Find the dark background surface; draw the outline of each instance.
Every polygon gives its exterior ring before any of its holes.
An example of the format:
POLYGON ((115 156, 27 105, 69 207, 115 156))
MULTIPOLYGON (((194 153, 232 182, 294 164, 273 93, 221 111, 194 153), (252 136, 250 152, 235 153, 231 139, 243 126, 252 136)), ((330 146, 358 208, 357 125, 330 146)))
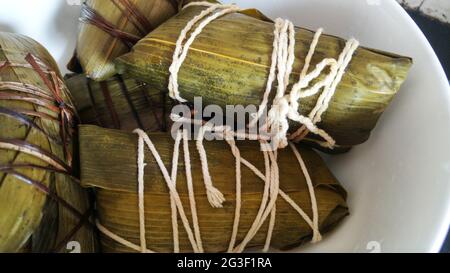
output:
MULTIPOLYGON (((425 16, 417 11, 407 10, 410 15, 421 29, 431 44, 439 59, 444 69, 448 80, 450 73, 450 24, 445 24, 429 17, 425 16)), ((448 234, 445 242, 442 247, 441 252, 450 253, 450 234, 448 234)))
POLYGON ((417 11, 407 11, 416 23, 421 29, 431 44, 439 59, 445 71, 448 79, 450 74, 450 24, 446 24, 423 15, 417 11))

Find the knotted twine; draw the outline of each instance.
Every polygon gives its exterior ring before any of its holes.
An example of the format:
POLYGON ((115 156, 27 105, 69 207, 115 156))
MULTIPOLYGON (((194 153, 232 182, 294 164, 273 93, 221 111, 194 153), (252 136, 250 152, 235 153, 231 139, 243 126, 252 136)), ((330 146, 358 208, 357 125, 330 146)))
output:
MULTIPOLYGON (((332 149, 336 144, 334 139, 326 132, 316 126, 329 104, 359 43, 355 38, 348 40, 338 59, 326 58, 319 62, 313 70, 308 73, 310 63, 323 30, 319 28, 314 36, 298 81, 292 87, 288 94, 287 91, 295 58, 295 31, 293 23, 288 20, 277 18, 275 22, 273 48, 270 69, 265 92, 259 110, 249 125, 254 127, 267 107, 270 93, 275 79, 279 83, 263 130, 268 134, 262 135, 253 135, 235 132, 228 126, 215 126, 175 115, 170 116, 176 122, 201 125, 196 145, 200 158, 204 182, 208 199, 212 207, 221 208, 225 199, 222 193, 214 187, 209 172, 207 157, 203 144, 205 133, 210 132, 226 140, 236 160, 236 205, 232 233, 227 252, 242 252, 259 230, 269 216, 269 226, 263 251, 268 251, 275 223, 276 209, 276 202, 279 195, 294 208, 311 228, 313 232, 312 243, 322 240, 319 229, 318 208, 313 185, 306 166, 298 150, 290 140, 299 141, 310 132, 323 138, 322 146, 332 149), (279 187, 279 169, 277 161, 277 149, 288 147, 291 148, 305 177, 310 196, 313 214, 312 219, 285 193, 279 187), (241 167, 242 163, 254 172, 265 184, 261 205, 253 223, 243 240, 236 247, 236 242, 239 225, 241 204, 241 167), (241 156, 235 141, 236 137, 259 140, 262 148, 270 139, 275 150, 262 149, 265 165, 265 174, 261 173, 255 166, 241 156), (299 113, 299 99, 315 95, 322 91, 312 112, 306 117, 299 113), (303 125, 295 133, 288 135, 289 120, 295 121, 303 125), (330 72, 321 80, 309 87, 312 80, 317 79, 327 67, 330 72)), ((144 252, 154 252, 146 247, 145 233, 144 196, 144 143, 149 148, 163 175, 170 192, 171 203, 174 252, 179 252, 177 213, 179 214, 194 252, 204 252, 202 243, 192 183, 192 177, 188 144, 188 135, 186 130, 178 130, 175 138, 171 176, 166 168, 158 152, 147 134, 139 128, 134 131, 138 136, 138 178, 140 245, 134 244, 111 232, 98 222, 99 230, 114 240, 134 250, 144 252), (176 178, 180 142, 183 141, 183 147, 185 167, 193 226, 192 231, 176 188, 176 178)), ((214 4, 207 2, 194 2, 183 7, 198 6, 206 6, 204 10, 190 20, 180 34, 175 47, 172 64, 169 69, 170 75, 168 88, 170 96, 180 102, 187 101, 179 95, 178 73, 194 40, 208 24, 224 15, 240 11, 239 7, 235 5, 214 4), (190 37, 186 39, 190 31, 190 37)))

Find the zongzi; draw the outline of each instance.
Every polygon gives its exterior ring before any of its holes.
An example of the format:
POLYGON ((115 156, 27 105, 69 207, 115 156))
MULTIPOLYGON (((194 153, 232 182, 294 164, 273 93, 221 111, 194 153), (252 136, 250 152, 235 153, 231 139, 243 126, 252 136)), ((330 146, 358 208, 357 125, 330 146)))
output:
POLYGON ((106 80, 116 74, 112 60, 121 55, 129 51, 130 47, 156 27, 169 18, 177 13, 181 1, 177 0, 88 0, 82 6, 79 31, 76 51, 74 57, 67 67, 76 73, 81 68, 92 79, 98 81, 106 80))
MULTIPOLYGON (((197 97, 201 97, 204 105, 218 105, 224 109, 228 105, 259 106, 265 100, 266 90, 272 70, 275 49, 273 43, 279 40, 274 33, 274 26, 279 28, 280 20, 272 22, 255 10, 235 10, 240 12, 225 13, 221 12, 234 7, 228 6, 207 18, 202 12, 212 8, 191 4, 138 42, 129 53, 116 59, 116 67, 119 73, 123 73, 145 82, 156 89, 166 91, 176 77, 180 96, 191 102, 197 97), (174 54, 175 49, 180 50, 178 42, 185 37, 190 46, 181 53, 174 54), (203 22, 196 22, 195 29, 185 30, 188 24, 201 15, 206 18, 203 22), (181 67, 172 67, 183 58, 181 67), (194 40, 186 35, 195 33, 194 40), (206 25, 202 23, 213 17, 206 25)), ((346 73, 338 80, 331 97, 326 98, 325 109, 317 119, 321 129, 332 137, 335 144, 335 151, 344 151, 367 140, 377 121, 404 82, 412 62, 410 58, 363 47, 355 48, 353 42, 351 60, 341 71, 346 73)), ((288 74, 286 84, 294 88, 298 78, 303 81, 306 77, 301 71, 306 67, 307 76, 317 71, 326 71, 326 65, 319 70, 321 64, 328 62, 340 63, 344 52, 348 50, 349 42, 335 36, 323 35, 318 40, 317 33, 301 28, 291 28, 294 36, 291 46, 295 43, 292 73, 288 74), (310 54, 314 48, 307 65, 305 60, 310 54)), ((307 117, 317 113, 316 108, 325 93, 316 92, 293 101, 299 105, 298 114, 307 117)), ((312 90, 316 85, 328 82, 323 73, 310 80, 309 86, 312 90)), ((314 145, 322 144, 315 134, 309 134, 304 140, 314 145)), ((290 120, 289 132, 295 135, 302 124, 290 120)), ((278 77, 278 88, 283 85, 278 77)), ((334 71, 330 65, 330 74, 334 71)))
POLYGON ((0 209, 0 252, 18 252, 27 244, 27 248, 37 252, 66 251, 66 242, 71 241, 78 241, 82 252, 93 252, 95 247, 95 239, 92 225, 88 225, 92 211, 87 190, 81 188, 78 181, 73 176, 73 161, 72 142, 76 113, 69 93, 63 82, 55 61, 39 43, 25 36, 7 33, 0 33, 0 209))
POLYGON ((147 84, 139 82, 130 78, 123 78, 117 75, 105 81, 100 82, 96 82, 88 78, 82 74, 77 75, 66 75, 65 81, 74 99, 74 103, 79 115, 81 124, 92 124, 107 128, 126 130, 130 131, 134 129, 139 128, 149 131, 165 131, 167 128, 167 118, 172 104, 166 93, 149 88, 147 84))
MULTIPOLYGON (((99 226, 103 234, 101 238, 102 250, 106 252, 132 252, 149 249, 160 252, 171 252, 177 249, 181 252, 195 251, 192 241, 197 241, 198 251, 213 252, 227 251, 234 226, 237 198, 241 199, 240 216, 235 235, 235 244, 242 247, 252 225, 260 212, 267 190, 267 184, 263 183, 264 171, 258 172, 244 166, 244 158, 247 165, 263 171, 265 162, 257 141, 241 141, 237 144, 240 151, 242 166, 242 183, 239 196, 237 192, 237 185, 231 182, 238 175, 229 170, 235 168, 237 163, 235 157, 224 140, 204 142, 209 164, 209 173, 215 185, 224 195, 225 201, 222 207, 212 208, 202 181, 204 178, 199 156, 196 152, 195 142, 188 142, 178 156, 186 159, 189 150, 192 158, 182 163, 172 159, 175 149, 173 137, 166 133, 149 133, 148 135, 161 157, 161 164, 179 168, 171 177, 177 177, 172 182, 179 194, 179 200, 184 208, 191 206, 180 219, 178 236, 175 235, 174 221, 171 205, 170 191, 165 182, 170 174, 162 172, 160 162, 149 152, 145 151, 145 174, 139 174, 140 164, 135 161, 138 156, 138 138, 135 134, 88 125, 84 125, 79 128, 82 185, 96 188, 99 226), (143 202, 146 207, 141 212, 137 182, 142 175, 143 202), (198 225, 193 238, 187 230, 190 222, 182 219, 190 219, 198 225), (195 195, 193 206, 190 194, 195 195), (192 175, 188 176, 188 169, 192 175)), ((300 245, 314 236, 309 223, 299 215, 299 209, 305 212, 307 218, 315 214, 309 187, 314 188, 315 194, 318 231, 325 232, 331 229, 347 215, 346 192, 326 167, 321 158, 311 149, 298 145, 297 147, 302 156, 312 182, 310 186, 298 165, 292 162, 297 161, 295 153, 287 148, 278 152, 280 198, 276 199, 276 217, 270 220, 263 221, 251 240, 245 243, 245 247, 254 247, 264 245, 268 236, 268 230, 272 232, 271 245, 279 249, 287 249, 300 245), (269 229, 269 225, 274 220, 273 230, 269 229)))

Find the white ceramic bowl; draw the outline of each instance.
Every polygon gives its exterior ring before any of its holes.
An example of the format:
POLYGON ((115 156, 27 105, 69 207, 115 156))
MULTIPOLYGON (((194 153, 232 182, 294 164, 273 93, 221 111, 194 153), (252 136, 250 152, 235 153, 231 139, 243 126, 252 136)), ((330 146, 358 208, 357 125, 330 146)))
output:
MULTIPOLYGON (((325 32, 347 38, 355 37, 365 46, 376 48, 410 56, 414 59, 414 65, 408 79, 400 92, 381 119, 370 140, 345 155, 326 157, 330 167, 348 191, 351 216, 321 243, 316 245, 308 245, 294 251, 327 252, 368 252, 372 251, 393 252, 438 252, 448 230, 450 219, 450 95, 449 84, 436 56, 423 34, 403 9, 393 0, 258 0, 224 1, 235 2, 242 7, 256 7, 271 17, 282 17, 290 19, 297 25, 313 29, 324 27, 325 32)), ((3 1, 0 13, 0 29, 7 29, 29 35, 47 46, 63 68, 70 56, 75 41, 79 8, 60 0, 9 0, 3 1)))

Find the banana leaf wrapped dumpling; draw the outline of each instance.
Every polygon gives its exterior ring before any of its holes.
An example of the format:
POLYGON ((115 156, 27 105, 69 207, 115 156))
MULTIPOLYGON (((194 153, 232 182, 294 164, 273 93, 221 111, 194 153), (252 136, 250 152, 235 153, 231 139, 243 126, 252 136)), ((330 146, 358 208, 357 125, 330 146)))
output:
POLYGON ((74 121, 76 121, 76 113, 67 89, 62 81, 56 63, 44 47, 26 36, 0 32, 0 212, 0 252, 20 252, 32 238, 28 245, 31 251, 43 252, 52 251, 64 251, 68 241, 78 241, 82 252, 95 252, 95 239, 92 227, 87 224, 91 215, 89 192, 82 188, 72 176, 74 168, 72 146, 74 121))
MULTIPOLYGON (((138 175, 136 159, 138 143, 136 134, 84 125, 80 127, 80 148, 82 185, 96 188, 99 223, 108 230, 101 237, 102 250, 106 252, 134 252, 140 250, 122 244, 117 236, 138 246, 140 241, 140 232, 137 185, 138 175)), ((236 186, 233 182, 236 174, 232 171, 235 167, 235 159, 225 140, 205 142, 205 147, 208 158, 210 174, 216 187, 224 194, 225 200, 222 208, 211 208, 202 180, 202 170, 194 142, 189 142, 190 160, 199 231, 205 252, 226 252, 232 234, 236 205, 236 186)), ((289 149, 279 150, 278 159, 280 171, 280 188, 282 192, 276 201, 276 216, 271 242, 272 246, 279 249, 288 249, 299 245, 309 240, 312 235, 311 228, 306 222, 281 194, 285 194, 311 217, 313 213, 306 180, 297 164, 294 153, 289 149)), ((173 228, 171 220, 171 198, 158 164, 149 152, 145 150, 146 166, 143 178, 145 186, 143 197, 145 205, 145 237, 148 243, 147 248, 159 252, 174 252, 173 228)), ((301 146, 297 146, 302 156, 314 186, 318 212, 318 226, 321 232, 326 232, 334 227, 349 213, 346 202, 346 192, 326 167, 321 158, 311 149, 301 146)), ((241 244, 257 214, 262 201, 265 187, 262 179, 242 164, 242 177, 240 219, 237 231, 236 245, 241 244)), ((174 140, 168 133, 148 133, 160 155, 165 166, 171 166, 174 140)), ((257 141, 239 141, 238 145, 242 156, 263 173, 264 160, 257 141)), ((184 172, 188 167, 179 160, 176 187, 190 223, 194 212, 188 209, 190 205, 187 177, 184 172)), ((266 219, 257 233, 246 246, 254 248, 265 244, 270 219, 266 219)), ((178 220, 179 232, 179 252, 193 252, 187 232, 183 227, 182 220, 178 220)), ((184 150, 180 150, 179 158, 185 157, 184 150)))
MULTIPOLYGON (((202 97, 204 105, 215 104, 223 108, 227 105, 260 105, 263 99, 270 70, 274 39, 274 23, 254 10, 247 10, 224 15, 207 24, 198 35, 190 46, 185 59, 178 73, 178 83, 181 97, 191 102, 196 97, 202 97)), ((344 151, 367 140, 380 117, 404 82, 412 62, 410 58, 363 47, 359 47, 355 52, 319 124, 337 143, 335 151, 344 151)), ((119 73, 124 73, 143 81, 160 90, 166 90, 169 83, 169 68, 173 61, 175 46, 182 30, 188 22, 207 7, 189 6, 142 39, 134 46, 131 52, 116 59, 116 67, 119 73)), ((290 87, 296 82, 304 66, 315 32, 301 28, 295 28, 295 57, 289 83, 290 87)), ((342 38, 323 34, 319 39, 310 63, 310 71, 323 60, 329 58, 337 59, 347 44, 342 38)), ((300 114, 308 116, 316 104, 321 93, 303 98, 298 101, 300 114)), ((320 139, 310 133, 304 140, 315 145, 320 139)), ((290 122, 290 133, 294 132, 300 127, 300 123, 290 122)), ((320 75, 311 85, 324 79, 324 75, 320 75)))

